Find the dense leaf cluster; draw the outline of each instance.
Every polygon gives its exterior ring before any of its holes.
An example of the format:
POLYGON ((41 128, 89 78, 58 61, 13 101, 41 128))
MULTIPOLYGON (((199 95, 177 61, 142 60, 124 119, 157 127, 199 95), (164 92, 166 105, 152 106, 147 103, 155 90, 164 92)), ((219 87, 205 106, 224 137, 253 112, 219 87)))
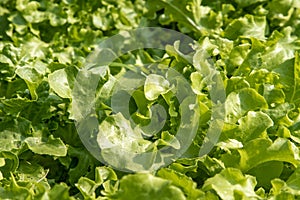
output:
MULTIPOLYGON (((300 62, 300 0, 221 0, 217 1, 203 0, 60 0, 0 0, 0 199, 179 199, 213 199, 296 199, 300 197, 300 62), (166 77, 151 74, 151 67, 145 68, 146 64, 160 65, 175 69, 190 83, 192 91, 197 97, 199 120, 197 134, 187 152, 179 159, 170 165, 152 173, 125 173, 103 165, 88 152, 77 134, 74 122, 78 114, 71 104, 74 81, 86 58, 103 39, 126 30, 150 26, 163 27, 181 32, 195 39, 194 53, 180 52, 178 42, 163 51, 143 49, 125 54, 105 69, 98 86, 99 95, 96 104, 100 128, 116 142, 127 142, 124 128, 130 125, 129 117, 138 125, 149 124, 152 105, 160 104, 165 108, 167 119, 161 132, 150 138, 146 135, 153 129, 146 130, 137 147, 129 146, 125 148, 143 151, 156 151, 163 146, 180 147, 174 138, 178 129, 178 121, 184 120, 184 113, 180 106, 181 102, 172 96, 171 88, 176 90, 176 83, 172 88, 166 77), (204 49, 209 54, 210 60, 221 74, 226 93, 224 126, 218 142, 208 155, 199 158, 199 151, 207 130, 210 125, 213 105, 206 78, 196 66, 208 66, 201 53, 204 49), (145 85, 132 93, 129 116, 113 115, 110 102, 112 91, 118 80, 125 72, 139 68, 145 75, 145 85), (185 58, 192 58, 192 63, 187 62, 185 58)), ((157 110, 157 115, 164 115, 157 110)))

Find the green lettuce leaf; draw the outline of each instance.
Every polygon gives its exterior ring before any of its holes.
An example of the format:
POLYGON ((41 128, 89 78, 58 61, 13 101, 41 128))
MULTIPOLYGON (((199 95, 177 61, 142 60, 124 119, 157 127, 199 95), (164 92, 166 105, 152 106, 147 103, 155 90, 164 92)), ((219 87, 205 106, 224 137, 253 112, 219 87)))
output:
POLYGON ((258 195, 256 194, 254 190, 255 190, 256 182, 255 177, 248 175, 243 175, 241 171, 237 169, 233 168, 226 168, 218 174, 211 178, 207 179, 203 186, 203 191, 213 190, 218 194, 220 198, 225 199, 233 199, 254 198, 259 199, 258 195))
POLYGON ((161 178, 155 177, 149 174, 136 174, 134 175, 129 175, 125 177, 120 180, 120 189, 117 194, 114 195, 113 198, 118 199, 129 199, 136 200, 141 199, 149 200, 154 198, 158 200, 168 199, 172 199, 185 200, 186 198, 181 190, 177 186, 172 185, 171 181, 166 180, 161 178))

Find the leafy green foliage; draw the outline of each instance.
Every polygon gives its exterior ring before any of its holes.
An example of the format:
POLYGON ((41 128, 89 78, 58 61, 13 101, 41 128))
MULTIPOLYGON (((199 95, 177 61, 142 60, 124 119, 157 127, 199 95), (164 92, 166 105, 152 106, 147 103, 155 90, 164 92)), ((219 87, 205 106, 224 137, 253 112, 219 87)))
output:
MULTIPOLYGON (((228 199, 300 199, 300 160, 299 156, 300 134, 300 0, 222 0, 218 1, 202 0, 99 0, 0 0, 0 195, 0 199, 98 199, 180 199, 199 200, 228 199), (197 126, 197 133, 190 146, 180 159, 157 171, 129 174, 102 164, 87 151, 76 131, 74 120, 86 116, 72 102, 90 109, 90 102, 81 102, 85 99, 73 99, 72 94, 89 94, 93 91, 83 90, 73 91, 76 79, 84 79, 90 76, 96 77, 88 82, 83 82, 82 88, 97 81, 96 115, 91 117, 90 127, 79 127, 92 133, 95 123, 102 131, 99 135, 87 135, 95 140, 91 145, 107 145, 102 139, 108 136, 113 144, 123 144, 128 151, 150 152, 149 157, 165 162, 156 152, 167 145, 175 152, 183 145, 175 136, 178 129, 197 126), (162 27, 179 31, 195 39, 196 43, 192 45, 193 53, 181 51, 179 41, 165 47, 165 52, 151 49, 140 49, 123 55, 108 66, 102 68, 98 75, 79 73, 87 57, 103 39, 124 31, 147 26, 162 27), (208 69, 213 65, 220 73, 226 90, 225 117, 222 132, 211 152, 199 158, 199 151, 210 126, 220 125, 212 123, 213 107, 219 103, 211 101, 213 95, 222 96, 218 84, 211 88, 207 83, 217 82, 215 76, 208 69), (126 81, 128 87, 133 86, 138 80, 125 74, 131 71, 140 71, 143 76, 140 81, 144 84, 131 93, 115 93, 116 97, 126 97, 129 103, 123 106, 124 98, 111 98, 116 88, 121 88, 126 81), (169 69, 177 70, 181 77, 173 73, 157 75, 155 69, 169 69), (198 105, 190 108, 199 118, 199 122, 192 121, 185 108, 192 105, 198 105), (191 85, 190 89, 181 86, 184 78, 191 85), (191 92, 197 99, 186 98, 191 92), (112 104, 116 105, 116 110, 112 110, 112 104)), ((111 157, 111 150, 101 151, 101 156, 118 164, 127 163, 136 164, 136 160, 122 151, 118 157, 111 157)), ((112 56, 109 51, 104 56, 112 56)), ((115 147, 114 152, 121 150, 115 147)), ((120 51, 124 44, 120 44, 120 51)))

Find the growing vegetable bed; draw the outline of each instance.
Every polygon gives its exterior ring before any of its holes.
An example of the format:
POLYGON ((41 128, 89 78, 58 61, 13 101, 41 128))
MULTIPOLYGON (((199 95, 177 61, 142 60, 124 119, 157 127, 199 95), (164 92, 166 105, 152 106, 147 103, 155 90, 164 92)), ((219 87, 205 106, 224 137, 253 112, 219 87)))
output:
POLYGON ((0 199, 51 199, 116 199, 125 200, 146 199, 169 200, 256 199, 270 199, 283 200, 300 198, 300 1, 295 0, 127 0, 0 0, 0 199))

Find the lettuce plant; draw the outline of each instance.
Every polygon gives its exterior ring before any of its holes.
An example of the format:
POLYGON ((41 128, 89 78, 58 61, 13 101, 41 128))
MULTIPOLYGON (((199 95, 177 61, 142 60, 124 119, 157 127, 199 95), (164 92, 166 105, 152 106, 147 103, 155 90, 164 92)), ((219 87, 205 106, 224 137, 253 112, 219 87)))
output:
MULTIPOLYGON (((300 159, 299 155, 300 135, 300 0, 292 0, 123 0, 117 1, 109 0, 0 0, 0 199, 98 199, 183 199, 279 199, 298 199, 300 195, 300 159), (132 44, 122 40, 131 31, 146 27, 156 27, 175 31, 193 40, 188 49, 183 48, 184 41, 179 39, 158 49, 152 48, 141 48, 126 52, 121 52, 132 44), (95 54, 100 44, 115 36, 113 47, 102 54, 95 54), (124 153, 124 149, 129 152, 146 153, 148 157, 139 157, 124 153), (144 164, 146 158, 157 165, 153 168, 144 164), (109 147, 121 144, 122 149, 109 147), (183 130, 182 135, 177 135, 178 130, 183 130), (214 133, 218 133, 216 137, 210 137, 214 133)), ((146 45, 160 42, 144 31, 140 38, 146 45)))

